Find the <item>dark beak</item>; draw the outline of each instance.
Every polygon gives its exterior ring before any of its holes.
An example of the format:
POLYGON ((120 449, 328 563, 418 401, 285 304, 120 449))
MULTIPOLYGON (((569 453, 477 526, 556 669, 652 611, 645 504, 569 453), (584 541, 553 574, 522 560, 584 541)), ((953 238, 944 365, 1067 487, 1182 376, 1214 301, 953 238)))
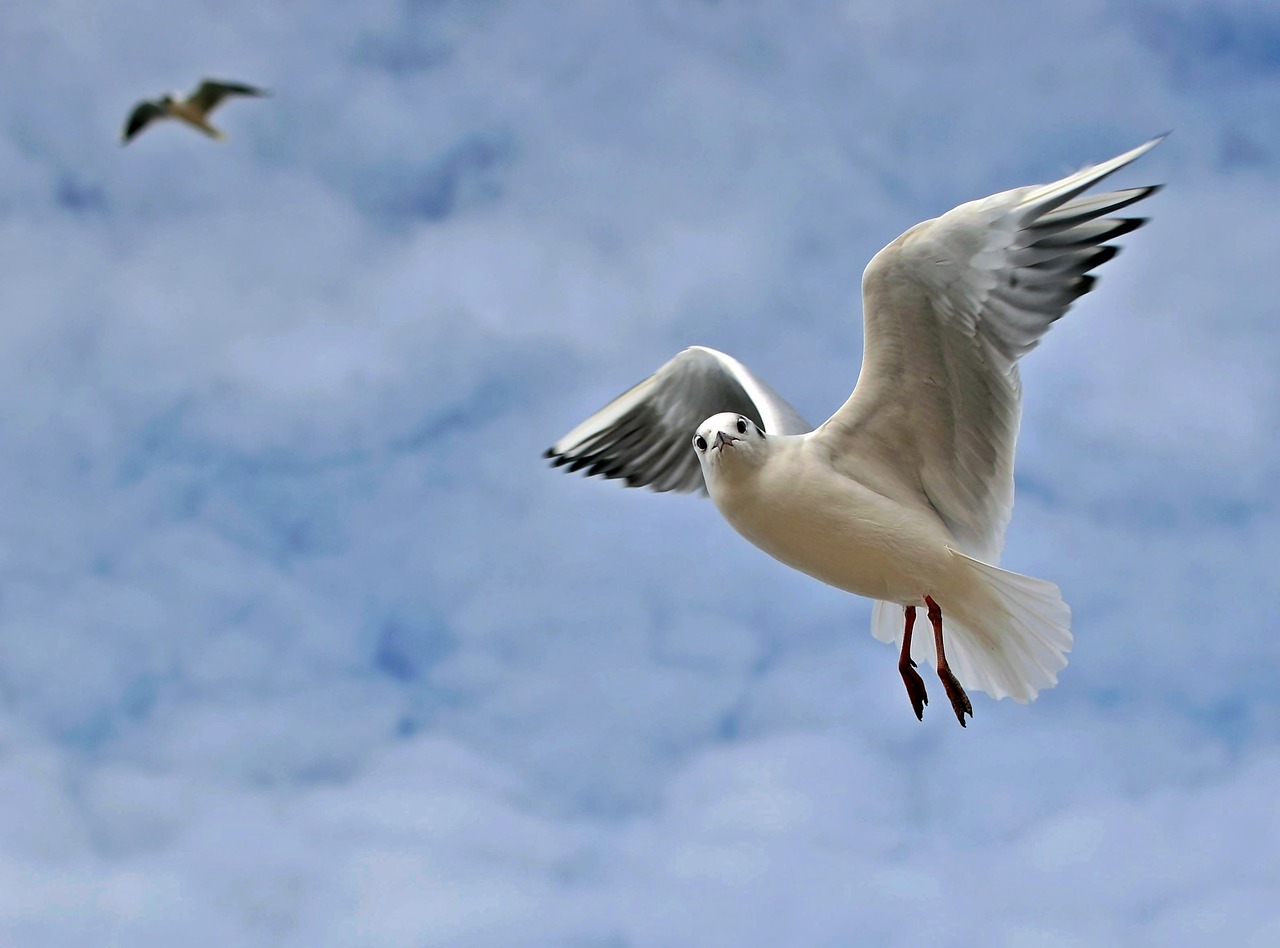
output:
POLYGON ((738 440, 727 435, 722 431, 717 432, 713 447, 720 447, 738 440))

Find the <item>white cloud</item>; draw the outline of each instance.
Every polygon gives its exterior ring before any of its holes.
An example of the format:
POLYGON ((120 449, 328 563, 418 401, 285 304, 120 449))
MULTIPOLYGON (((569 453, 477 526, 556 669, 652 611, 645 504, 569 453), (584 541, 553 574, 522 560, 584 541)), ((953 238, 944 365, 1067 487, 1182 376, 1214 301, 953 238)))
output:
POLYGON ((1262 9, 1032 4, 1013 17, 942 3, 810 3, 791 9, 655 1, 621 9, 562 4, 144 6, 18 5, 0 14, 23 84, 0 99, 0 395, 0 798, 0 940, 10 944, 618 945, 1271 943, 1280 921, 1263 881, 1276 873, 1275 773, 1275 484, 1274 157, 1265 147, 1278 74, 1253 53, 1275 21, 1262 9), (1059 686, 1028 707, 982 700, 966 733, 936 703, 915 722, 888 650, 867 636, 867 605, 786 570, 740 541, 704 500, 646 495, 547 471, 539 454, 558 434, 688 343, 720 345, 751 364, 818 422, 844 399, 857 371, 859 273, 874 251, 912 223, 980 194, 1057 174, 1169 128, 1176 133, 1123 180, 1169 182, 1100 284, 1027 361, 1021 490, 1005 564, 1059 581, 1075 611, 1076 650, 1059 686), (268 84, 274 98, 226 106, 224 145, 166 125, 122 149, 114 139, 131 103, 208 73, 268 84), (1206 17, 1240 64, 1197 39, 1206 17))

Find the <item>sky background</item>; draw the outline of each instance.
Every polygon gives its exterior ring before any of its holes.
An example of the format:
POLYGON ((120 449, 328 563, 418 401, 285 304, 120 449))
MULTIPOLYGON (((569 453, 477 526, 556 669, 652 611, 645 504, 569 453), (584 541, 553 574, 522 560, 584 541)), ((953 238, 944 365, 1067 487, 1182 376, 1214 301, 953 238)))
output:
POLYGON ((77 2, 21 0, 0 9, 0 759, 0 944, 22 946, 830 946, 1280 944, 1280 510, 1279 316, 1280 8, 1270 2, 695 2, 77 2), (975 694, 971 727, 957 728, 937 685, 923 724, 913 717, 890 649, 868 635, 869 604, 782 567, 735 535, 705 499, 656 495, 550 471, 540 452, 581 419, 691 343, 728 350, 819 422, 851 391, 860 357, 859 276, 873 253, 914 223, 996 190, 1050 180, 1172 129, 1171 138, 1116 179, 1117 186, 1167 183, 1100 283, 1023 363, 1026 396, 1016 505, 1003 565, 1057 582, 1074 611, 1075 650, 1058 686, 1027 706, 975 694), (121 149, 116 135, 133 103, 210 75, 269 86, 275 97, 224 106, 222 145, 168 122, 121 149))

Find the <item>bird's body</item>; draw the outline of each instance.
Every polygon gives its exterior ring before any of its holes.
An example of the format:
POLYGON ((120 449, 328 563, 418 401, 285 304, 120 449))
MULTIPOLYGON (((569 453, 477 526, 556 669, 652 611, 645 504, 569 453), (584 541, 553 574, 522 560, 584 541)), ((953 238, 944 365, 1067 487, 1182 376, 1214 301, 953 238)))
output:
POLYGON ((882 494, 862 481, 846 477, 820 456, 825 446, 811 435, 768 437, 767 456, 758 465, 734 456, 743 452, 736 444, 712 449, 726 456, 705 461, 708 493, 724 517, 743 536, 775 558, 830 585, 861 596, 903 604, 922 604, 925 592, 936 589, 950 571, 946 548, 955 542, 937 515, 927 506, 882 494))
POLYGON ((863 275, 864 357, 854 392, 826 423, 813 430, 785 401, 735 360, 708 348, 690 348, 570 432, 547 452, 557 463, 660 490, 705 488, 726 520, 748 540, 782 562, 830 585, 876 600, 872 630, 878 639, 900 643, 899 668, 918 717, 928 700, 913 659, 933 659, 961 725, 972 709, 962 685, 1025 702, 1056 681, 1071 646, 1070 612, 1054 584, 997 568, 1013 500, 1013 461, 1022 405, 1017 362, 1095 281, 1088 272, 1117 253, 1107 242, 1140 226, 1142 219, 1105 216, 1153 193, 1152 187, 1081 196, 1092 185, 1152 148, 1158 140, 1048 185, 1015 189, 969 203, 913 227, 875 256, 863 275), (917 608, 927 609, 933 640, 912 638, 917 608), (676 447, 695 416, 706 418, 693 432, 693 458, 676 447))
MULTIPOLYGON (((737 434, 742 416, 727 413, 715 416, 697 430, 710 446, 703 454, 702 467, 710 497, 730 525, 753 544, 785 564, 834 587, 878 601, 873 630, 883 640, 901 642, 903 629, 900 613, 883 606, 927 607, 931 598, 947 617, 948 655, 960 682, 994 696, 1030 701, 1041 688, 1052 686, 1070 648, 1069 611, 1054 584, 999 569, 965 554, 958 540, 926 497, 873 461, 852 476, 845 472, 822 429, 802 435, 768 436, 748 422, 746 435, 737 434), (726 436, 717 447, 716 434, 726 436)), ((939 659, 924 638, 914 642, 914 659, 935 662, 939 659)))
POLYGON ((193 105, 189 101, 177 99, 172 97, 165 97, 164 101, 166 105, 168 116, 183 121, 202 132, 210 137, 221 140, 226 137, 224 132, 209 123, 207 119, 207 112, 193 105))
POLYGON ((215 139, 225 139, 224 133, 208 122, 208 115, 227 98, 233 96, 263 97, 269 94, 266 90, 240 83, 206 79, 190 95, 183 97, 177 93, 166 94, 155 100, 143 100, 132 109, 121 134, 121 143, 125 145, 156 120, 169 118, 181 121, 215 139))

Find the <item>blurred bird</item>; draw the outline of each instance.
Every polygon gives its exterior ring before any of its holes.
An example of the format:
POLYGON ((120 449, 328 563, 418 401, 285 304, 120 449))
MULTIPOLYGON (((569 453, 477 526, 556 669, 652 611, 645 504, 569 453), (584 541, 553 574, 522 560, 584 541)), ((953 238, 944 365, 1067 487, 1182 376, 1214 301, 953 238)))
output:
POLYGON ((965 204, 913 227, 875 255, 863 274, 864 348, 862 368, 852 394, 830 419, 814 430, 783 398, 729 355, 700 346, 686 350, 562 437, 546 453, 556 464, 660 491, 706 491, 735 530, 778 560, 834 586, 875 600, 872 635, 899 646, 899 670, 916 716, 921 717, 928 698, 914 658, 931 659, 961 726, 973 711, 964 686, 1024 702, 1055 683, 1071 646, 1070 612, 1055 584, 996 568, 1014 496, 1014 451, 1022 409, 1018 362, 1096 281, 1090 272, 1117 254, 1111 241, 1141 226, 1143 218, 1110 216, 1157 191, 1155 185, 1085 196, 1085 191, 1156 146, 1158 139, 1050 184, 1019 188, 965 204), (911 640, 917 607, 927 610, 933 642, 911 640))
POLYGON ((155 100, 144 100, 136 105, 129 117, 121 134, 121 144, 127 144, 149 125, 160 119, 175 118, 183 121, 215 139, 223 139, 225 134, 207 122, 207 116, 225 99, 232 96, 263 97, 270 95, 267 91, 250 85, 209 79, 205 79, 189 97, 181 98, 178 93, 166 94, 155 100))

